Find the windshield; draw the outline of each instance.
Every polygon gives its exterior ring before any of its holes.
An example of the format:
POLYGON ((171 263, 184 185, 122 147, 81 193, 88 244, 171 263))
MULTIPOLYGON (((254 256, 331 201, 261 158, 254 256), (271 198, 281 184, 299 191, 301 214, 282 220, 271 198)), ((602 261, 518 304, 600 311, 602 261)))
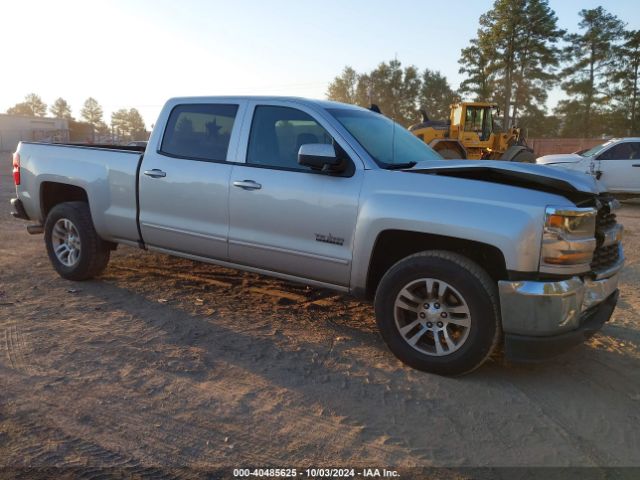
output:
POLYGON ((443 158, 426 144, 400 125, 380 114, 368 111, 338 108, 340 109, 328 109, 329 113, 342 125, 381 166, 403 164, 431 160, 439 160, 443 158))
POLYGON ((610 145, 615 141, 613 139, 602 144, 596 146, 592 148, 585 151, 577 152, 580 155, 584 157, 591 157, 596 155, 602 151, 602 150, 610 145))

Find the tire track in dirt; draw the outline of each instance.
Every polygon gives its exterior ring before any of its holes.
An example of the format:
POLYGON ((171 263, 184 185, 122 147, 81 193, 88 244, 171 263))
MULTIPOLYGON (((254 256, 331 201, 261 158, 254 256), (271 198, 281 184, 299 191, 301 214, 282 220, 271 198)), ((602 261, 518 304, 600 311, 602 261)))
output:
POLYGON ((144 271, 143 270, 118 264, 116 265, 112 265, 108 268, 119 270, 129 271, 141 275, 145 275, 150 274, 163 277, 173 278, 200 283, 212 286, 224 288, 230 288, 234 286, 234 284, 230 282, 226 282, 194 275, 180 273, 169 270, 163 270, 150 267, 146 267, 144 271))
POLYGON ((11 368, 24 374, 33 376, 42 374, 42 370, 34 361, 31 354, 32 350, 26 336, 23 333, 17 322, 13 319, 9 319, 8 323, 5 327, 3 333, 1 334, 4 339, 3 345, 6 357, 11 368))
MULTIPOLYGON (((181 314, 184 319, 177 318, 167 307, 152 304, 152 311, 148 310, 148 300, 138 307, 129 306, 126 314, 110 315, 109 323, 80 322, 73 316, 59 318, 56 331, 41 332, 42 336, 62 337, 82 350, 73 352, 74 357, 95 357, 90 353, 96 343, 93 332, 109 332, 108 341, 99 344, 101 363, 72 360, 71 369, 63 373, 66 379, 104 377, 107 373, 99 374, 99 370, 108 362, 113 371, 124 368, 125 364, 140 364, 150 362, 146 353, 151 349, 159 353, 159 358, 175 355, 169 350, 156 350, 176 341, 180 344, 193 342, 189 339, 195 330, 201 329, 201 319, 188 317, 186 313, 181 314), (119 352, 119 357, 127 360, 123 364, 112 358, 113 352, 119 352), (154 319, 151 323, 141 322, 140 315, 147 315, 154 319), (168 327, 166 333, 161 330, 168 327)), ((186 451, 196 451, 207 431, 199 430, 191 435, 189 426, 179 425, 174 429, 181 431, 181 436, 177 437, 161 428, 148 430, 149 418, 130 415, 123 417, 103 404, 99 409, 110 412, 104 424, 96 425, 103 429, 114 431, 112 425, 126 425, 127 429, 145 433, 145 438, 149 440, 148 449, 163 454, 169 458, 176 455, 172 448, 164 448, 165 445, 179 445, 186 451)), ((352 420, 325 420, 312 413, 302 411, 295 414, 300 426, 299 433, 293 436, 294 442, 305 446, 309 440, 309 432, 317 431, 316 441, 319 445, 333 434, 333 454, 339 454, 334 446, 354 444, 363 427, 352 420), (335 431, 341 431, 340 437, 335 438, 335 431)), ((258 463, 276 459, 285 460, 279 447, 261 452, 257 446, 272 435, 268 428, 249 433, 225 426, 227 436, 237 439, 237 447, 244 451, 251 451, 258 463)), ((205 375, 201 371, 215 371, 219 355, 205 354, 205 362, 196 365, 200 371, 193 372, 191 376, 205 375)), ((228 343, 225 338, 237 337, 238 331, 234 330, 225 335, 216 334, 214 343, 225 348, 228 343)), ((163 366, 151 366, 157 372, 150 377, 179 378, 163 366)), ((238 390, 238 377, 231 375, 229 381, 219 387, 224 391, 238 390)), ((130 402, 144 404, 145 397, 129 397, 130 402)), ((190 348, 197 348, 210 340, 198 339, 190 348)), ((139 391, 142 385, 133 379, 130 388, 139 391)), ((289 395, 290 399, 306 404, 298 395, 289 395)), ((307 363, 293 360, 295 364, 303 369, 307 363)), ((313 376, 314 368, 310 367, 304 377, 313 376)), ((322 353, 326 347, 319 345, 312 347, 322 353)), ((188 386, 183 391, 185 395, 193 389, 188 386)), ((390 447, 380 445, 380 453, 390 447)), ((243 338, 243 342, 251 342, 251 337, 243 338)), ((186 454, 183 460, 187 462, 191 455, 186 454)), ((282 365, 286 359, 281 358, 278 364, 282 365)), ((86 288, 85 293, 90 294, 92 289, 86 288)), ((246 376, 248 372, 241 372, 240 376, 246 376)), ((232 318, 223 323, 233 323, 232 318)), ((377 447, 370 445, 368 451, 377 447)), ((269 403, 269 394, 264 398, 269 403)), ((105 392, 105 396, 116 394, 105 392)), ((216 428, 216 422, 209 427, 216 428)), ((189 393, 188 398, 196 396, 189 393)), ((254 387, 257 381, 250 384, 254 387)))
MULTIPOLYGON (((305 370, 304 376, 308 378, 313 377, 314 373, 319 370, 319 377, 326 377, 326 371, 330 371, 333 366, 328 364, 328 356, 331 356, 333 350, 330 344, 328 347, 323 346, 322 351, 318 350, 319 367, 313 365, 313 360, 310 365, 307 360, 297 361, 293 351, 288 354, 289 360, 293 365, 300 365, 299 369, 305 370)), ((370 424, 365 427, 369 434, 373 434, 385 440, 376 448, 380 448, 380 451, 388 450, 392 444, 400 445, 404 443, 401 437, 380 429, 376 426, 370 424)), ((193 323, 198 323, 198 320, 190 320, 186 322, 175 319, 171 321, 172 325, 171 330, 172 336, 175 335, 177 340, 181 342, 189 338, 193 323)), ((224 319, 223 325, 234 325, 234 329, 226 334, 216 334, 215 339, 212 338, 213 343, 209 343, 210 348, 217 344, 229 351, 230 347, 224 338, 235 338, 242 330, 238 331, 237 325, 235 325, 233 316, 224 319)), ((343 430, 347 427, 351 428, 364 429, 364 423, 352 418, 345 417, 344 421, 339 422, 340 427, 336 428, 343 430)), ((155 318, 162 325, 166 325, 163 319, 163 312, 168 311, 166 307, 152 307, 159 313, 155 318)), ((308 424, 311 429, 314 424, 318 424, 317 417, 311 416, 308 424)), ((414 459, 420 459, 422 454, 416 450, 412 450, 412 455, 414 459)), ((238 385, 233 382, 224 388, 226 389, 233 390, 238 388, 238 385)), ((339 329, 344 329, 344 325, 332 321, 331 324, 339 329)), ((259 442, 260 436, 253 436, 247 441, 252 441, 259 442)), ((277 364, 283 364, 285 359, 279 355, 277 364)), ((205 339, 199 338, 195 343, 202 345, 205 339)), ((145 307, 135 314, 144 315, 145 307)), ((345 373, 336 371, 336 376, 341 377, 345 373)), ((329 338, 331 344, 334 344, 334 339, 332 334, 329 338)), ((305 339, 306 349, 311 346, 307 343, 309 339, 305 339)), ((373 444, 369 443, 366 448, 374 448, 373 444)), ((322 396, 322 388, 320 388, 317 393, 322 396)), ((268 437, 270 432, 265 432, 263 437, 268 437)), ((346 378, 343 382, 343 388, 346 388, 346 378)), ((287 346, 291 348, 296 348, 295 344, 287 346)), ((339 341, 343 341, 345 337, 339 337, 339 341)), ((249 336, 245 341, 251 341, 249 336)), ((334 431, 337 424, 334 421, 334 431)), ((255 452, 255 446, 250 452, 255 452)), ((279 368, 275 364, 273 368, 279 368)), ((323 382, 329 381, 326 378, 323 382)), ((361 367, 366 368, 364 364, 361 367)), ((332 431, 330 428, 326 431, 332 431)))
MULTIPOLYGON (((173 417, 170 398, 166 398, 164 407, 152 407, 153 413, 138 412, 132 405, 149 405, 149 398, 139 386, 135 394, 128 396, 126 403, 101 404, 99 409, 81 397, 74 408, 74 416, 69 416, 64 399, 59 405, 56 395, 49 396, 46 416, 54 415, 57 423, 65 426, 65 436, 53 435, 34 409, 25 414, 33 420, 22 422, 21 429, 27 437, 58 439, 72 452, 110 466, 134 466, 128 458, 107 449, 100 450, 95 447, 95 441, 76 440, 84 432, 77 424, 77 415, 91 415, 91 431, 100 433, 99 438, 115 439, 130 452, 139 452, 145 458, 144 465, 170 461, 171 465, 192 465, 196 458, 198 466, 211 467, 223 461, 261 465, 297 461, 326 461, 359 445, 364 427, 343 417, 324 418, 320 402, 311 409, 298 406, 307 403, 285 388, 275 388, 252 374, 238 371, 232 378, 224 377, 212 383, 208 381, 203 391, 201 384, 170 383, 173 389, 178 389, 195 404, 206 404, 202 392, 208 392, 218 399, 218 404, 228 402, 239 404, 231 398, 225 400, 225 392, 247 390, 247 401, 239 403, 240 407, 227 413, 218 411, 216 416, 199 415, 189 420, 173 417), (253 419, 249 429, 245 422, 237 423, 232 419, 239 416, 253 419), (272 400, 274 396, 283 400, 264 409, 261 402, 272 400), (317 445, 311 454, 308 450, 309 443, 317 445), (287 424, 296 426, 290 430, 287 424)), ((55 465, 64 460, 54 456, 48 451, 29 448, 20 453, 44 465, 55 465)), ((380 458, 390 455, 390 445, 368 445, 360 448, 367 458, 380 458)), ((98 386, 90 388, 93 398, 120 397, 119 391, 98 386)), ((37 408, 37 404, 33 405, 22 404, 21 408, 37 408)), ((222 367, 234 371, 237 367, 222 367)), ((181 380, 179 375, 171 375, 175 379, 181 380)), ((394 456, 403 457, 398 450, 394 456)), ((122 393, 132 391, 126 388, 122 393)))
POLYGON ((22 454, 28 463, 21 462, 3 466, 8 469, 22 467, 36 468, 49 467, 78 467, 74 472, 74 478, 90 479, 105 475, 105 468, 114 469, 120 469, 141 478, 156 479, 179 478, 168 474, 161 468, 144 465, 136 458, 69 434, 60 428, 50 424, 37 410, 23 410, 19 412, 12 411, 10 428, 15 429, 30 440, 31 444, 22 450, 22 454))
POLYGON ((17 370, 19 367, 19 365, 15 357, 16 357, 15 348, 13 344, 13 338, 11 333, 12 325, 7 326, 3 331, 4 343, 4 350, 7 358, 11 367, 12 368, 17 370))
MULTIPOLYGON (((557 408, 558 401, 555 397, 563 398, 564 394, 557 387, 562 381, 558 379, 556 372, 549 372, 545 381, 551 387, 549 393, 544 394, 536 386, 517 381, 509 382, 522 396, 533 411, 538 411, 539 415, 556 428, 568 444, 580 451, 593 466, 614 465, 626 465, 634 454, 633 449, 640 441, 640 433, 636 432, 624 435, 625 438, 612 438, 612 433, 605 430, 613 430, 614 437, 620 437, 621 430, 615 426, 631 420, 618 412, 633 411, 639 403, 633 399, 633 387, 638 385, 637 380, 621 373, 601 361, 599 352, 592 351, 593 357, 588 357, 583 353, 585 362, 570 365, 563 372, 571 376, 581 401, 566 407, 572 411, 557 408), (608 451, 602 447, 599 435, 604 435, 619 446, 616 450, 608 451), (598 415, 589 414, 586 412, 602 412, 611 409, 614 413, 605 421, 598 415), (619 389, 619 395, 612 396, 614 402, 602 401, 610 394, 619 389), (591 376, 594 370, 602 370, 601 374, 597 375, 598 381, 594 381, 591 376), (614 382, 616 376, 621 378, 614 382), (620 418, 611 422, 616 416, 620 418)), ((630 358, 629 367, 634 366, 630 358)))
MULTIPOLYGON (((138 268, 120 264, 116 264, 109 267, 118 270, 130 272, 140 277, 150 274, 161 277, 177 279, 204 285, 227 289, 241 288, 243 293, 250 292, 269 296, 281 300, 306 306, 312 305, 317 308, 329 308, 337 301, 342 300, 344 297, 333 292, 320 290, 320 296, 318 289, 311 289, 305 286, 299 286, 296 290, 290 283, 282 284, 283 288, 273 288, 277 280, 270 279, 266 280, 260 275, 243 272, 226 274, 218 271, 212 275, 206 275, 201 272, 197 274, 176 272, 174 268, 167 267, 163 269, 146 266, 142 266, 138 268)), ((209 267, 213 270, 218 267, 209 267)))

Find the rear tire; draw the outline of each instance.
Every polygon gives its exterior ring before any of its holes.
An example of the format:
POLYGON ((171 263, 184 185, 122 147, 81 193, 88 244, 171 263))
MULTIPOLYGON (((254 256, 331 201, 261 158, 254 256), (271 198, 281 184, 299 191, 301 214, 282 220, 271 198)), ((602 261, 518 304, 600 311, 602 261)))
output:
POLYGON ((498 293, 496 284, 481 267, 462 255, 445 251, 425 251, 410 256, 398 262, 388 270, 380 282, 375 296, 375 310, 377 323, 383 338, 394 355, 404 363, 416 369, 442 375, 461 375, 475 370, 489 358, 499 342, 501 334, 498 293))
POLYGON ((88 204, 85 202, 78 201, 60 203, 54 207, 47 216, 44 231, 44 237, 48 255, 53 266, 60 276, 69 280, 87 280, 100 274, 107 266, 110 256, 110 246, 98 236, 93 224, 88 204))

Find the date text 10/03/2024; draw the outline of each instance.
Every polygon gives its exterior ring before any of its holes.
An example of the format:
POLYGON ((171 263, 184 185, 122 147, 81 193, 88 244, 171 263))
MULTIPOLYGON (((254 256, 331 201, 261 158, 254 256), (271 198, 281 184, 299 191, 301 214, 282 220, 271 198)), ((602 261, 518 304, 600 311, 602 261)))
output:
POLYGON ((245 477, 271 478, 284 477, 327 478, 351 478, 355 477, 376 478, 397 478, 401 475, 395 470, 372 468, 357 469, 315 468, 298 469, 292 468, 258 468, 250 469, 246 468, 244 469, 233 469, 233 476, 238 478, 245 477))

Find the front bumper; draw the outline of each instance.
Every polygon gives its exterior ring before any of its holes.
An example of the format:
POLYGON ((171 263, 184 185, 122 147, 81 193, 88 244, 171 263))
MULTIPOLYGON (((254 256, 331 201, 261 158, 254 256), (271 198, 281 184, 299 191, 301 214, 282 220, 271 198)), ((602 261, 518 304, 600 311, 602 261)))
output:
POLYGON ((571 347, 582 342, 602 327, 612 314, 618 298, 618 272, 605 279, 591 280, 577 277, 555 282, 520 281, 516 282, 500 281, 499 286, 502 320, 505 342, 505 354, 509 360, 528 361, 536 361, 559 354, 571 347))
POLYGON ((15 218, 26 220, 30 220, 30 219, 25 210, 21 200, 17 198, 13 198, 11 201, 11 205, 13 209, 11 215, 15 218))
POLYGON ((504 352, 507 359, 517 362, 536 362, 559 355, 572 347, 580 344, 600 330, 609 319, 614 311, 620 291, 616 290, 603 301, 585 312, 582 317, 583 321, 577 329, 561 334, 550 336, 537 336, 510 334, 504 333, 504 352))

